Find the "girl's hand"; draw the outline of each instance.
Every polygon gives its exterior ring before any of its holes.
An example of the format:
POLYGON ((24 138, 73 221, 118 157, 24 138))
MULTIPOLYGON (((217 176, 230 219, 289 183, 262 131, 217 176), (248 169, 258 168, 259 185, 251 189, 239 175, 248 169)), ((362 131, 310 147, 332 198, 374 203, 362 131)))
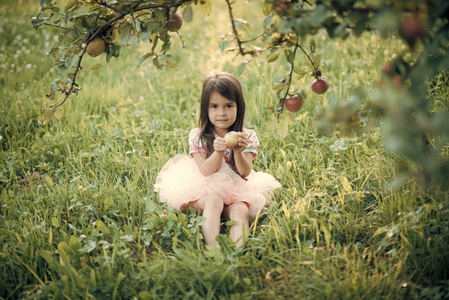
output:
POLYGON ((246 134, 242 132, 238 132, 239 138, 239 142, 238 146, 237 146, 233 149, 235 153, 236 152, 243 152, 247 147, 249 143, 249 141, 246 134))
POLYGON ((218 137, 216 137, 213 144, 214 150, 214 151, 222 153, 226 150, 226 144, 224 138, 218 137))

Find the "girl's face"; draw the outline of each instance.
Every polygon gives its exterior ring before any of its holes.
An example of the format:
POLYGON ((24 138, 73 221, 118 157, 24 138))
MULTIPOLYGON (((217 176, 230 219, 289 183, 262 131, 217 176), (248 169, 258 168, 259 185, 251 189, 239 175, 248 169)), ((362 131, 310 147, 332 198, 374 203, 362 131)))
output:
POLYGON ((216 133, 220 135, 227 133, 229 128, 233 125, 236 120, 237 114, 237 103, 230 100, 224 97, 215 90, 210 96, 209 102, 208 113, 208 117, 210 121, 213 125, 216 133))

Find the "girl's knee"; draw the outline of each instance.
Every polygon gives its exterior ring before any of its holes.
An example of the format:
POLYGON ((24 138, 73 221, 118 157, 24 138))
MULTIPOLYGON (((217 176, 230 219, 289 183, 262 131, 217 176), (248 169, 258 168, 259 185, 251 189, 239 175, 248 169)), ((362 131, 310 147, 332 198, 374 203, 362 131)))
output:
POLYGON ((233 204, 230 206, 229 216, 230 220, 239 221, 248 221, 249 219, 249 209, 247 205, 242 202, 238 202, 233 204))
POLYGON ((204 210, 213 211, 221 214, 223 210, 224 206, 223 201, 219 196, 211 195, 206 197, 208 198, 206 200, 205 198, 204 209, 204 210))

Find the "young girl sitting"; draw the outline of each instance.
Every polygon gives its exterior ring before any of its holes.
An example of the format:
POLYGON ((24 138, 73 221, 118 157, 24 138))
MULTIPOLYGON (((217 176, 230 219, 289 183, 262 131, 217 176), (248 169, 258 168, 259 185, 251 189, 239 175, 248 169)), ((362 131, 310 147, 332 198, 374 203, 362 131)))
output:
POLYGON ((230 237, 235 242, 237 247, 242 246, 248 234, 249 228, 249 218, 255 217, 268 201, 274 190, 282 185, 272 176, 264 172, 254 172, 252 168, 253 160, 257 157, 258 139, 254 130, 249 130, 243 127, 245 110, 245 104, 241 86, 236 77, 231 74, 223 72, 215 72, 207 75, 203 83, 199 123, 199 127, 191 130, 189 134, 189 156, 180 154, 176 155, 165 164, 156 178, 154 190, 159 193, 160 202, 166 202, 170 207, 181 210, 185 207, 190 205, 195 207, 197 211, 202 211, 202 215, 205 219, 203 226, 203 234, 206 244, 219 246, 215 239, 220 231, 221 215, 236 223, 230 228, 230 237), (238 145, 231 150, 226 144, 224 137, 230 130, 238 133, 238 145))

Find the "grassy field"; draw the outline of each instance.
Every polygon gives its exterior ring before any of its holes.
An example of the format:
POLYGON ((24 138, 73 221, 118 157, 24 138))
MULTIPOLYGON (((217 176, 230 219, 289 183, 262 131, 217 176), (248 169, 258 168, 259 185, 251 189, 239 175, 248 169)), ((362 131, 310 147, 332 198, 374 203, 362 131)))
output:
MULTIPOLYGON (((318 115, 334 101, 344 101, 356 87, 363 87, 370 98, 378 85, 382 63, 398 54, 404 46, 397 40, 381 40, 371 34, 355 39, 330 41, 323 32, 316 35, 317 50, 322 57, 322 70, 332 87, 322 96, 311 94, 309 76, 296 82, 310 94, 302 110, 290 116, 288 136, 282 140, 269 126, 276 95, 272 90, 274 80, 287 72, 287 65, 265 63, 265 56, 251 61, 240 76, 247 103, 246 127, 257 130, 261 145, 254 169, 266 171, 276 177, 282 184, 273 201, 251 224, 251 237, 244 248, 235 249, 227 235, 226 223, 219 238, 222 250, 206 248, 201 233, 202 218, 191 211, 179 213, 160 204, 151 187, 161 167, 172 155, 188 152, 188 131, 197 124, 201 81, 208 70, 217 69, 237 74, 239 65, 247 59, 220 52, 218 36, 230 31, 228 16, 218 2, 209 18, 195 9, 194 22, 185 24, 181 31, 187 45, 182 49, 180 39, 173 38, 172 55, 179 69, 158 71, 149 61, 136 68, 140 56, 148 50, 145 45, 122 50, 121 56, 107 64, 104 57, 85 58, 83 76, 79 81, 83 90, 64 105, 65 116, 44 125, 37 120, 41 109, 52 103, 45 98, 50 83, 61 76, 46 53, 57 38, 57 32, 49 28, 33 31, 28 15, 38 12, 38 1, 2 1, 0 11, 0 299, 63 299, 436 299, 449 299, 449 194, 437 190, 423 191, 413 179, 391 190, 397 169, 398 155, 387 151, 383 141, 388 125, 379 120, 370 128, 348 137, 338 129, 331 135, 323 135, 315 128, 318 115), (87 71, 90 65, 100 62, 104 66, 96 71, 87 71)), ((250 19, 245 13, 259 11, 255 4, 248 3, 235 13, 250 19)), ((441 85, 447 88, 447 73, 442 72, 441 85)), ((368 116, 363 116, 361 124, 367 124, 368 116)))

